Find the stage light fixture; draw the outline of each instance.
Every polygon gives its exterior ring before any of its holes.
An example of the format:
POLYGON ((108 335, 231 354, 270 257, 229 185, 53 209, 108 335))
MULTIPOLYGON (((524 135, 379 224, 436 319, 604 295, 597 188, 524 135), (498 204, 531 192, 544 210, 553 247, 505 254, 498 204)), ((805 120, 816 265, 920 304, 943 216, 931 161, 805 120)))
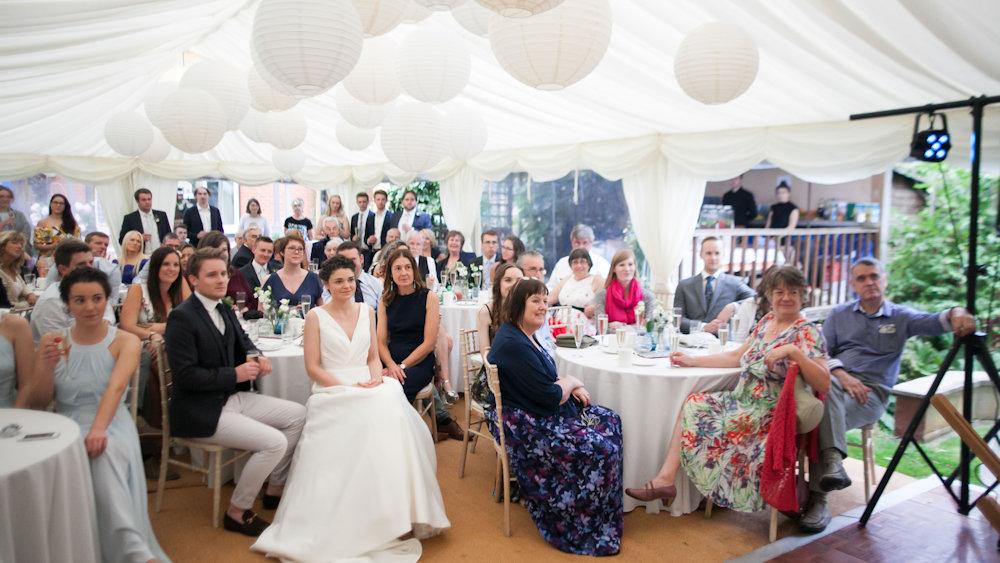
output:
POLYGON ((913 137, 911 143, 911 149, 910 156, 922 161, 931 162, 940 162, 946 159, 951 146, 950 137, 947 126, 947 117, 943 114, 932 112, 925 114, 918 114, 915 121, 913 137), (920 122, 923 115, 928 117, 927 129, 920 130, 920 122), (937 118, 941 118, 941 127, 937 128, 937 118))

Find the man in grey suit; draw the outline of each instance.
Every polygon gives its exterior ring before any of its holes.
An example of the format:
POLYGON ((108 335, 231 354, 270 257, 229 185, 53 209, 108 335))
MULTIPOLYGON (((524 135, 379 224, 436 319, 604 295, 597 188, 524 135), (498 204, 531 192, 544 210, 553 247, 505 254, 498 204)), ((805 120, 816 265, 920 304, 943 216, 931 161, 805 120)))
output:
POLYGON ((674 306, 682 309, 681 331, 685 333, 690 332, 690 322, 699 321, 704 323, 704 332, 716 333, 719 327, 728 322, 734 313, 738 302, 755 296, 755 292, 738 277, 719 272, 721 252, 720 240, 715 237, 706 237, 701 244, 701 257, 704 263, 703 273, 680 281, 674 298, 674 306))

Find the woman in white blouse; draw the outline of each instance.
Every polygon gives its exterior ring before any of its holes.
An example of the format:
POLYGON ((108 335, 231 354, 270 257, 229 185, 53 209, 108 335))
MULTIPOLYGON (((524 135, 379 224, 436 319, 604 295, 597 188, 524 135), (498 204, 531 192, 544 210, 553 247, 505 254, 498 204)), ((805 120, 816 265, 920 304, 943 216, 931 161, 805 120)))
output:
POLYGON ((239 229, 240 232, 246 232, 247 228, 252 225, 256 225, 260 228, 262 236, 270 237, 268 221, 263 215, 259 201, 255 197, 248 200, 246 207, 246 214, 241 217, 239 229))

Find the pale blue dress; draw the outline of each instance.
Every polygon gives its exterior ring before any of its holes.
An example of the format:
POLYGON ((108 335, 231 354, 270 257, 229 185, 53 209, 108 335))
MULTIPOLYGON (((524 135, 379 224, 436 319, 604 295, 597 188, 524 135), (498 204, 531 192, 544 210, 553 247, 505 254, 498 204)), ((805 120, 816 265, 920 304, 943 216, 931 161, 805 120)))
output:
MULTIPOLYGON (((137 430, 125 405, 124 397, 107 429, 108 442, 105 451, 99 456, 90 460, 97 513, 102 562, 142 562, 150 560, 170 561, 156 541, 147 513, 147 490, 137 430)), ((58 412, 73 419, 81 428, 81 436, 86 437, 94 420, 99 403, 108 385, 115 362, 109 348, 117 333, 116 327, 109 327, 107 336, 99 343, 92 345, 82 345, 72 341, 71 335, 66 335, 71 345, 68 358, 61 358, 55 370, 55 393, 58 412)))
POLYGON ((17 397, 15 356, 12 344, 6 337, 0 335, 0 408, 13 408, 17 397))

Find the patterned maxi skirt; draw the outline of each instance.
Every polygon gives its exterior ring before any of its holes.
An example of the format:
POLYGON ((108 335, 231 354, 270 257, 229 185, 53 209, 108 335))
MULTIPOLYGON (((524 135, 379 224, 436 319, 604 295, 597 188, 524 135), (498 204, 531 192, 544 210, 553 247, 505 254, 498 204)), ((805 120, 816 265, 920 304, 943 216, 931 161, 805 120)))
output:
MULTIPOLYGON (((513 472, 517 479, 522 500, 545 541, 562 551, 582 555, 613 555, 618 553, 623 529, 623 456, 621 419, 613 410, 594 405, 585 409, 587 422, 579 416, 538 416, 517 408, 505 407, 503 413, 507 450, 513 472)), ((488 418, 495 420, 495 409, 486 409, 488 418)), ((490 423, 491 429, 496 436, 495 424, 490 423)))

